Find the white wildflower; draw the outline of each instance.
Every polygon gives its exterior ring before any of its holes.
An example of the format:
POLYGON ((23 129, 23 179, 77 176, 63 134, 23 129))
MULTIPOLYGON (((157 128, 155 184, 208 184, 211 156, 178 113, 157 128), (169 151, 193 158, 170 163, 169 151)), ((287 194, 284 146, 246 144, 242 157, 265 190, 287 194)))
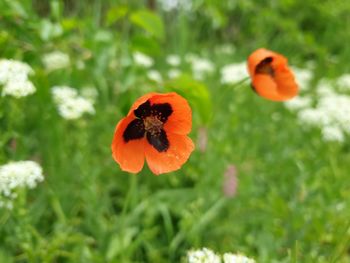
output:
POLYGON ((248 75, 246 64, 245 62, 241 62, 241 63, 234 64, 230 64, 225 66, 221 69, 221 83, 224 84, 234 84, 241 81, 249 76, 248 75))
POLYGON ((7 96, 5 95, 12 96, 18 98, 26 96, 33 94, 36 90, 32 82, 28 79, 29 75, 33 73, 32 68, 28 64, 18 61, 14 60, 0 59, 0 85, 3 85, 2 96, 7 96))
POLYGON ((312 102, 311 98, 307 97, 304 97, 298 96, 294 98, 285 102, 285 105, 289 110, 294 111, 299 110, 301 109, 310 107, 312 102))
POLYGON ((3 86, 2 95, 2 96, 6 96, 7 95, 12 96, 16 98, 24 97, 32 94, 35 93, 36 89, 32 82, 28 80, 14 81, 16 80, 10 80, 3 86))
POLYGON ((310 83, 313 77, 313 73, 311 70, 307 69, 300 68, 293 66, 292 65, 292 70, 295 76, 296 80, 297 83, 301 90, 307 90, 310 85, 310 83))
POLYGON ((343 75, 337 79, 336 83, 339 88, 343 91, 350 91, 350 74, 345 74, 343 75))
MULTIPOLYGON (((298 114, 298 118, 301 122, 312 126, 316 126, 320 125, 320 122, 323 117, 323 111, 319 109, 308 108, 308 109, 301 110, 298 114)), ((324 122, 326 122, 325 120, 324 122)))
POLYGON ((344 133, 350 134, 350 97, 345 95, 332 93, 332 94, 322 96, 319 100, 315 108, 310 108, 302 110, 298 113, 298 117, 301 123, 304 123, 313 126, 318 127, 322 129, 322 133, 324 140, 329 141, 344 141, 344 133))
POLYGON ((137 65, 143 67, 147 67, 145 68, 151 67, 154 63, 153 59, 150 57, 138 51, 133 54, 134 61, 136 64, 137 65))
POLYGON ((65 103, 58 105, 58 109, 59 113, 63 118, 68 119, 77 119, 81 117, 84 113, 94 114, 95 112, 94 108, 91 102, 88 100, 82 97, 75 97, 77 98, 65 100, 65 103))
POLYGON ((70 120, 77 119, 81 117, 82 115, 86 113, 90 114, 94 114, 95 112, 93 105, 93 101, 84 97, 78 95, 78 92, 74 89, 70 87, 66 86, 54 86, 52 90, 53 99, 57 106, 59 114, 64 118, 70 120))
POLYGON ((332 83, 330 80, 326 79, 321 79, 318 83, 316 92, 317 90, 318 95, 323 96, 327 96, 336 94, 332 83))
POLYGON ((322 128, 322 135, 324 140, 327 141, 334 141, 343 142, 344 140, 344 134, 342 130, 338 127, 328 126, 326 126, 322 128))
POLYGON ((192 7, 192 0, 158 0, 162 9, 167 12, 169 12, 177 9, 181 9, 185 11, 190 11, 192 7))
POLYGON ((204 58, 194 58, 191 63, 192 63, 192 70, 194 74, 194 78, 200 80, 201 80, 208 74, 213 72, 214 71, 214 67, 213 63, 209 60, 204 58))
POLYGON ((221 263, 220 256, 216 254, 211 250, 206 248, 202 248, 201 250, 194 250, 188 251, 187 256, 188 263, 221 263))
POLYGON ((181 71, 177 69, 170 69, 168 72, 168 77, 172 79, 175 78, 176 78, 181 75, 181 71))
POLYGON ((169 54, 166 58, 166 62, 170 65, 174 67, 176 67, 180 65, 181 61, 180 57, 178 55, 172 54, 170 56, 169 54))
POLYGON ((43 63, 45 67, 48 71, 52 71, 60 69, 69 67, 70 63, 70 59, 68 55, 67 54, 60 51, 55 51, 44 55, 43 58, 43 63))
POLYGON ((322 110, 329 120, 326 124, 330 124, 339 126, 341 128, 346 132, 350 133, 350 97, 345 95, 341 95, 340 94, 336 95, 324 97, 323 97, 320 101, 317 106, 320 110, 322 110))
POLYGON ((78 96, 78 93, 76 89, 66 86, 53 86, 51 90, 55 103, 64 103, 65 100, 73 98, 78 96))
POLYGON ((33 70, 32 69, 29 65, 23 62, 10 59, 1 59, 0 62, 0 85, 3 85, 12 80, 15 81, 23 81, 27 80, 29 75, 33 74, 33 70))
POLYGON ((15 190, 21 188, 35 188, 38 183, 44 180, 41 166, 37 163, 33 161, 20 161, 16 162, 11 162, 7 164, 0 166, 0 207, 12 208, 12 200, 17 197, 15 190))
POLYGON ((255 260, 239 254, 225 253, 223 256, 223 263, 255 263, 255 260))
POLYGON ((162 77, 160 73, 156 70, 151 70, 147 72, 147 76, 149 79, 159 83, 162 82, 162 77))

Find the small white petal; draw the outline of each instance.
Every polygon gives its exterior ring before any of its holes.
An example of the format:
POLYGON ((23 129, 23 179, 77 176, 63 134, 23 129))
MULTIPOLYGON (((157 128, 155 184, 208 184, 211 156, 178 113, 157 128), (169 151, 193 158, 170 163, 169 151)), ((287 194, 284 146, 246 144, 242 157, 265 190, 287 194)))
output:
POLYGON ((180 65, 181 61, 180 57, 177 55, 172 54, 172 55, 167 56, 166 61, 169 65, 176 67, 180 65))
POLYGON ((230 64, 225 66, 221 69, 221 83, 224 84, 234 84, 243 80, 244 79, 248 77, 247 67, 245 62, 241 62, 241 63, 234 64, 230 64))
POLYGON ((68 55, 67 54, 60 51, 55 51, 44 55, 43 58, 43 62, 45 67, 48 71, 52 71, 60 69, 69 67, 70 63, 70 59, 68 55))
POLYGON ((133 55, 134 61, 136 64, 142 67, 147 67, 145 68, 151 67, 154 63, 153 59, 150 57, 140 52, 135 52, 133 55))

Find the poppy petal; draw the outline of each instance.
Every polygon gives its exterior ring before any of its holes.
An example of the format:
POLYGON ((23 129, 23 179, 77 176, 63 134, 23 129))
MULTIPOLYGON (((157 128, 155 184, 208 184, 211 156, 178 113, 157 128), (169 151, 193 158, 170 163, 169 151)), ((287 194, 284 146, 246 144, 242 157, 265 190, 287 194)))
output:
POLYGON ((298 87, 294 79, 293 73, 288 67, 288 60, 284 56, 272 51, 261 48, 252 53, 248 58, 248 67, 249 73, 252 79, 252 85, 255 91, 262 97, 275 101, 284 101, 292 98, 298 94, 298 87))
POLYGON ((272 58, 276 57, 276 54, 278 57, 278 54, 272 51, 262 48, 260 48, 253 52, 248 58, 248 70, 251 77, 253 77, 255 73, 256 67, 265 59, 269 57, 273 57, 272 58))
POLYGON ((283 100, 277 89, 277 86, 275 82, 271 76, 264 74, 257 74, 253 79, 252 85, 255 91, 261 96, 268 99, 276 101, 280 101, 283 100))
POLYGON ((285 99, 289 99, 297 95, 298 93, 298 85, 296 84, 294 76, 290 70, 285 66, 278 68, 275 76, 274 79, 277 83, 278 89, 285 99))
POLYGON ((194 149, 194 145, 192 141, 189 137, 182 135, 171 133, 166 133, 169 141, 169 149, 164 152, 160 152, 156 150, 153 146, 147 143, 145 145, 145 149, 146 159, 149 167, 152 172, 157 175, 164 173, 171 172, 179 169, 188 159, 191 153, 194 149))
POLYGON ((136 110, 140 105, 144 103, 149 99, 154 96, 158 94, 159 93, 152 92, 147 94, 146 94, 136 100, 132 106, 128 114, 128 115, 134 112, 134 110, 136 110))
POLYGON ((176 93, 172 92, 167 94, 161 95, 156 95, 151 98, 151 104, 161 104, 166 103, 170 104, 172 111, 164 125, 164 130, 169 132, 183 135, 187 134, 191 131, 192 123, 192 112, 187 100, 176 93))
POLYGON ((122 170, 127 172, 136 173, 140 172, 143 167, 145 158, 144 149, 145 141, 144 137, 137 139, 131 140, 126 142, 124 138, 123 139, 123 134, 127 128, 134 119, 133 115, 129 115, 121 120, 117 125, 115 131, 114 136, 111 147, 114 160, 119 164, 122 170))
POLYGON ((119 122, 116 128, 113 140, 111 147, 114 160, 119 164, 122 170, 134 173, 139 172, 142 168, 146 157, 150 168, 153 173, 157 174, 169 172, 177 170, 186 162, 194 148, 194 144, 190 138, 186 136, 190 131, 192 124, 192 114, 191 109, 187 102, 184 98, 173 92, 165 94, 155 93, 150 93, 143 96, 136 101, 131 108, 127 116, 119 122))
POLYGON ((291 73, 287 71, 277 72, 274 78, 268 75, 264 74, 257 74, 253 79, 253 84, 252 82, 253 87, 258 94, 263 97, 275 101, 284 101, 289 99, 295 96, 298 92, 298 88, 291 73))

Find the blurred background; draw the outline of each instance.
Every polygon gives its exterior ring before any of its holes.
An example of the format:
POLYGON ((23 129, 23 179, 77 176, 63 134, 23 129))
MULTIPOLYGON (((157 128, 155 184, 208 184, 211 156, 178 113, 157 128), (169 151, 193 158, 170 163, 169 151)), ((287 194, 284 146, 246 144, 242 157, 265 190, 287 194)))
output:
POLYGON ((341 0, 273 0, 265 1, 243 0, 101 0, 77 1, 1 0, 0 8, 0 262, 189 262, 188 251, 206 247, 221 255, 225 253, 242 253, 259 262, 350 262, 350 142, 350 2, 341 0), (150 91, 164 92, 175 91, 187 99, 193 109, 193 128, 190 136, 196 144, 196 149, 180 171, 155 177, 146 166, 138 176, 122 172, 112 158, 110 147, 116 123, 128 112, 135 99, 150 91), (262 46, 287 56, 301 90, 300 95, 287 103, 270 102, 251 91, 245 62, 248 55, 262 46))

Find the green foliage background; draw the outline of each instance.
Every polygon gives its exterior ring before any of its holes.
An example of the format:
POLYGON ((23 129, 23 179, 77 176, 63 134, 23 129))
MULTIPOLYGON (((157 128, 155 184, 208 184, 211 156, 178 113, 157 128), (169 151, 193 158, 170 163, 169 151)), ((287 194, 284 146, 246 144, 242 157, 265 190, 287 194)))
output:
POLYGON ((201 53, 215 62, 217 67, 245 59, 250 52, 261 46, 284 53, 294 64, 301 65, 311 59, 316 61, 316 75, 335 77, 350 70, 350 2, 339 0, 273 0, 265 1, 243 0, 193 0, 193 10, 164 13, 158 4, 152 11, 148 2, 133 0, 48 1, 4 0, 0 2, 0 54, 2 58, 13 58, 27 62, 36 70, 32 80, 38 89, 34 95, 19 100, 0 97, 0 162, 5 163, 11 160, 35 159, 44 167, 45 181, 34 190, 24 193, 13 211, 0 210, 0 262, 181 262, 189 248, 209 247, 219 252, 240 251, 262 262, 350 262, 350 179, 350 145, 348 139, 343 145, 322 142, 319 130, 303 128, 282 104, 269 102, 257 96, 244 84, 238 87, 221 87, 218 73, 200 84, 187 75, 160 85, 147 81, 146 72, 129 63, 133 51, 138 50, 154 57, 158 71, 166 72, 165 56, 173 52, 182 56, 189 52, 201 53), (188 99, 193 108, 194 120, 191 136, 196 142, 199 129, 204 127, 208 132, 208 145, 206 152, 196 151, 180 171, 156 177, 146 168, 137 176, 122 172, 112 159, 110 147, 115 125, 127 112, 135 99, 149 91, 164 91, 175 90, 188 99), (79 88, 89 85, 97 88, 99 95, 96 105, 96 115, 72 122, 59 118, 50 93, 51 86, 64 84, 79 88), (42 54, 56 49, 69 53, 73 65, 83 60, 85 69, 73 67, 49 73, 43 69, 42 54), (222 194, 223 174, 227 166, 232 163, 237 167, 239 182, 238 193, 233 199, 222 194), (224 43, 234 44, 237 52, 231 57, 217 55, 213 50, 224 43))

